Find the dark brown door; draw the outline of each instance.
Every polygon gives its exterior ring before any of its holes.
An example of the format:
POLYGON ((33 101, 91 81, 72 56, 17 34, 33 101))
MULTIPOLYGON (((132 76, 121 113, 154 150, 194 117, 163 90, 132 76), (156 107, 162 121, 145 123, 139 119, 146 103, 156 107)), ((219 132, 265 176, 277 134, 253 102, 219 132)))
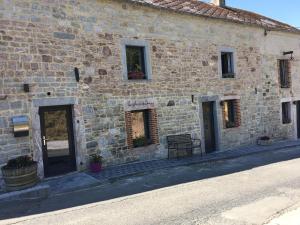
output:
POLYGON ((39 111, 40 114, 41 130, 42 148, 43 152, 44 172, 46 177, 59 175, 70 172, 76 170, 76 165, 74 143, 74 139, 72 117, 72 106, 55 106, 53 107, 41 107, 39 111))
POLYGON ((300 138, 300 101, 297 101, 296 105, 297 107, 296 114, 297 112, 297 136, 299 140, 300 138))
POLYGON ((214 103, 212 102, 205 102, 202 104, 203 110, 203 117, 204 127, 205 145, 205 149, 206 153, 209 153, 215 151, 215 136, 214 117, 214 103))

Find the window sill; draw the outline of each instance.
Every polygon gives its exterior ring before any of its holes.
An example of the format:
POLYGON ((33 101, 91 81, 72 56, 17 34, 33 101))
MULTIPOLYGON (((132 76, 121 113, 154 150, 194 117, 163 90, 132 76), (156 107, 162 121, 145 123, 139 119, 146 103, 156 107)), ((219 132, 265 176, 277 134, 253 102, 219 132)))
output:
POLYGON ((235 126, 233 127, 224 127, 224 130, 229 130, 233 129, 240 128, 240 126, 235 126))
POLYGON ((126 80, 123 81, 130 83, 145 83, 153 81, 150 79, 129 79, 131 80, 126 79, 126 80))
POLYGON ((230 73, 226 74, 222 74, 221 78, 224 79, 235 79, 236 78, 236 74, 234 73, 230 73))
POLYGON ((285 122, 287 123, 282 123, 282 125, 291 125, 293 123, 291 122, 285 122))
POLYGON ((138 147, 133 147, 132 150, 136 151, 152 148, 154 148, 160 144, 151 144, 147 145, 138 147))

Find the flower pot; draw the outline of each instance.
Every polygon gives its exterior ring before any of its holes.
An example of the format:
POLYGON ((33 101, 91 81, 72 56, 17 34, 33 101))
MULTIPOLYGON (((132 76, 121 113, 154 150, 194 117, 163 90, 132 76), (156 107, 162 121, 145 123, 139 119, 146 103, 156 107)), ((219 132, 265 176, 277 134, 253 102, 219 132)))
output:
POLYGON ((144 73, 142 72, 129 72, 128 75, 128 79, 144 79, 145 77, 144 73))
POLYGON ((271 139, 267 140, 263 140, 259 139, 257 140, 257 144, 263 146, 267 146, 272 144, 272 140, 271 139))
POLYGON ((34 186, 38 181, 37 170, 37 164, 36 162, 32 164, 32 165, 20 168, 6 168, 2 167, 1 169, 4 181, 5 181, 6 189, 8 191, 15 191, 20 190, 34 186))
POLYGON ((100 163, 90 163, 90 171, 94 173, 99 173, 100 172, 102 168, 102 164, 100 163))

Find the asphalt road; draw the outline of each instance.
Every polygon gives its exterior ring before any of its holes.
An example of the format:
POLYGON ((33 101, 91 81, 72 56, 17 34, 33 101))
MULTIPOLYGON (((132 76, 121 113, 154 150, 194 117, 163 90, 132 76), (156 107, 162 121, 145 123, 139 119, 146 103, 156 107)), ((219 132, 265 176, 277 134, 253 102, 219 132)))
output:
POLYGON ((40 224, 62 225, 75 224, 81 225, 102 224, 121 225, 126 224, 130 225, 157 224, 171 225, 182 224, 217 225, 260 225, 265 224, 272 225, 283 224, 300 225, 300 212, 299 208, 300 198, 300 149, 292 148, 270 153, 260 154, 206 164, 202 164, 155 171, 154 172, 112 181, 102 186, 55 196, 42 201, 15 202, 0 204, 0 224, 40 224), (295 222, 286 223, 290 220, 295 222))

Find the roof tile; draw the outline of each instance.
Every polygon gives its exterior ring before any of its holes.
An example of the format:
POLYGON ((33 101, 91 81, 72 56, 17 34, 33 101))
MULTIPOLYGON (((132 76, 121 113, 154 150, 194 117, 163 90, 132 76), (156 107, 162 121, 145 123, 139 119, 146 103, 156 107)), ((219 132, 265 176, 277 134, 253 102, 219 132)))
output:
POLYGON ((137 2, 146 5, 154 6, 154 7, 167 9, 179 12, 183 12, 202 16, 226 20, 234 22, 249 24, 258 26, 263 27, 267 29, 273 29, 300 33, 300 30, 294 27, 289 25, 255 13, 243 10, 230 7, 221 7, 211 4, 196 0, 130 0, 133 2, 137 2))

